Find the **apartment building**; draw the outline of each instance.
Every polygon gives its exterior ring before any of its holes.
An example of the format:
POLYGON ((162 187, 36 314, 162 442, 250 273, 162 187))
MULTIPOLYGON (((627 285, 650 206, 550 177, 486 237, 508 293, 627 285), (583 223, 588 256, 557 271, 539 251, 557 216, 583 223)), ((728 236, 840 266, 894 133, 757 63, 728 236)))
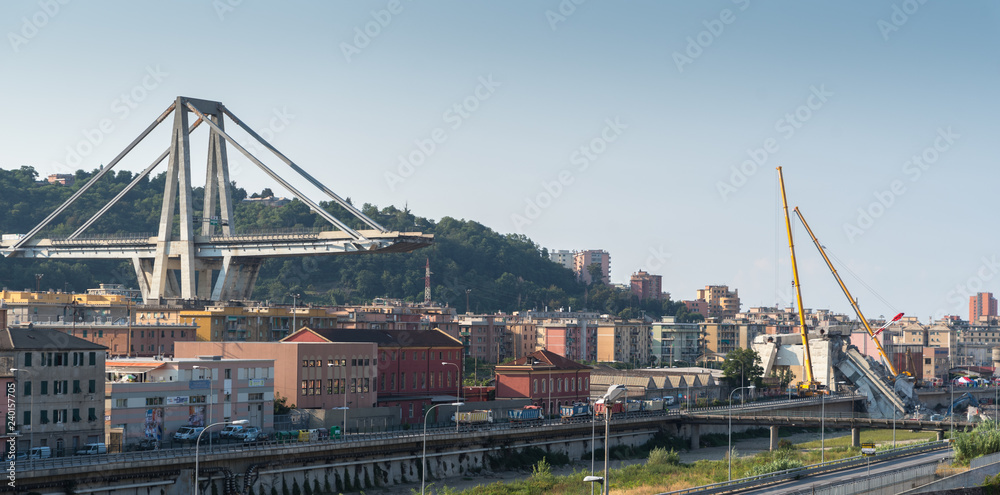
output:
POLYGON ((105 365, 105 347, 51 329, 3 328, 0 332, 0 359, 10 401, 3 401, 2 412, 6 419, 12 403, 14 407, 13 430, 9 422, 5 433, 9 436, 15 431, 21 434, 16 441, 18 452, 26 452, 32 447, 49 446, 55 456, 70 455, 87 443, 103 442, 105 438, 104 418, 105 406, 103 390, 105 365))
POLYGON ((660 321, 651 323, 652 334, 651 339, 651 352, 661 366, 671 366, 676 362, 695 363, 700 354, 701 332, 700 324, 694 323, 677 323, 674 316, 664 316, 660 321))
POLYGON ((106 362, 107 378, 104 388, 110 428, 116 441, 112 447, 125 449, 144 440, 168 441, 179 428, 185 426, 205 426, 222 421, 246 419, 249 425, 268 430, 273 429, 274 359, 222 359, 218 356, 202 356, 198 358, 154 360, 137 358, 113 359, 106 362))
POLYGON ((636 296, 641 300, 663 300, 662 281, 662 276, 658 275, 652 275, 647 272, 640 270, 632 275, 630 281, 630 289, 632 294, 636 296))
POLYGON ((588 285, 594 282, 592 279, 589 268, 592 265, 598 265, 602 284, 610 285, 610 254, 602 250, 585 250, 574 253, 574 271, 577 275, 577 279, 588 285))
POLYGON ((630 363, 636 366, 647 366, 651 364, 650 353, 652 346, 652 332, 650 323, 640 320, 602 319, 597 322, 597 360, 603 362, 617 362, 630 363))

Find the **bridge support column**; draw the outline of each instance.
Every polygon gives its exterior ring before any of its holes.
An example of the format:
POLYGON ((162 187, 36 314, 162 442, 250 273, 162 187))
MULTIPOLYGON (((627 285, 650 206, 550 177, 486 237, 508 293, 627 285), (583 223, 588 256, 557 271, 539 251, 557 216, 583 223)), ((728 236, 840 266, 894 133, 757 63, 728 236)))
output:
POLYGON ((937 441, 943 441, 945 436, 945 432, 943 430, 940 430, 936 431, 936 437, 937 441))
POLYGON ((860 447, 860 428, 854 427, 851 430, 851 447, 860 447))
POLYGON ((695 424, 690 424, 689 426, 691 434, 691 443, 690 447, 692 451, 700 448, 700 434, 699 425, 695 424))
POLYGON ((779 437, 779 426, 770 426, 770 450, 774 451, 778 449, 779 437))

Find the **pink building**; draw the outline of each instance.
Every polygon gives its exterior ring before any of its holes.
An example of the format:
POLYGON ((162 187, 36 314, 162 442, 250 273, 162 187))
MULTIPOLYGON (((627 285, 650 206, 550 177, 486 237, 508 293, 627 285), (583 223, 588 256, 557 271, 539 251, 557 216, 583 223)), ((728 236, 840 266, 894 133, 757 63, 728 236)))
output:
POLYGON ((595 264, 600 267, 601 281, 605 284, 610 285, 610 254, 602 250, 587 250, 574 253, 574 271, 578 279, 588 285, 594 282, 591 277, 589 270, 589 266, 595 264))
POLYGON ((661 300, 663 295, 662 288, 662 276, 658 275, 653 275, 641 270, 631 276, 630 284, 632 294, 637 296, 641 300, 661 300))
POLYGON ((597 361, 597 324, 591 324, 586 320, 550 320, 536 324, 537 344, 548 351, 565 358, 577 361, 597 361))
POLYGON ((377 361, 377 344, 370 342, 357 342, 347 343, 326 341, 317 338, 310 341, 301 334, 309 329, 303 329, 278 342, 177 342, 175 355, 180 359, 208 355, 221 356, 225 359, 269 359, 274 361, 274 392, 287 399, 288 405, 306 409, 313 408, 327 409, 346 405, 350 407, 372 407, 378 400, 376 381, 377 361))
POLYGON ((266 431, 273 429, 274 363, 273 359, 219 359, 215 356, 203 356, 202 358, 159 361, 146 359, 128 359, 110 360, 106 362, 107 380, 105 384, 106 407, 110 418, 109 427, 119 441, 113 442, 112 449, 127 448, 144 440, 169 441, 177 430, 184 426, 204 426, 223 421, 247 419, 249 426, 255 426, 266 431))
POLYGON ((992 293, 987 292, 985 293, 979 293, 974 296, 970 297, 969 308, 969 323, 977 322, 980 316, 998 316, 998 300, 994 298, 992 293))

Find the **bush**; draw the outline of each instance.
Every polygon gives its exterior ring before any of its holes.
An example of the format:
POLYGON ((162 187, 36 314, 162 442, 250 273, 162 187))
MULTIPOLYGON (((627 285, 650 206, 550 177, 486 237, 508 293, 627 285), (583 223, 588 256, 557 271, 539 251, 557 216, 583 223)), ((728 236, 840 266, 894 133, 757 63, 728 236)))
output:
POLYGON ((793 449, 793 445, 792 442, 786 439, 780 439, 778 443, 778 450, 789 450, 793 449))
POLYGON ((669 450, 657 447, 651 450, 646 464, 651 466, 660 465, 680 465, 680 458, 678 453, 672 449, 669 450))
POLYGON ((957 433, 954 445, 956 463, 966 465, 974 458, 1000 451, 1000 429, 997 428, 997 423, 988 420, 979 424, 970 432, 957 433))

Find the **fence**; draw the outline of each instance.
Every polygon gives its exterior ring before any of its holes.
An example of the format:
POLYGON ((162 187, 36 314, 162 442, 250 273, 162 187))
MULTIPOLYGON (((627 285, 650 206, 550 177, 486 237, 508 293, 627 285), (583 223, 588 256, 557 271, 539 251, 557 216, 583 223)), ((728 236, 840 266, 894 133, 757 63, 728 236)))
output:
POLYGON ((974 469, 999 462, 1000 462, 1000 452, 990 454, 972 459, 970 463, 970 469, 974 469))
POLYGON ((852 495, 864 493, 869 494, 883 494, 893 495, 903 490, 922 485, 933 480, 937 466, 937 463, 923 465, 856 480, 820 487, 815 486, 795 493, 794 495, 852 495), (906 487, 900 487, 903 483, 906 487))

